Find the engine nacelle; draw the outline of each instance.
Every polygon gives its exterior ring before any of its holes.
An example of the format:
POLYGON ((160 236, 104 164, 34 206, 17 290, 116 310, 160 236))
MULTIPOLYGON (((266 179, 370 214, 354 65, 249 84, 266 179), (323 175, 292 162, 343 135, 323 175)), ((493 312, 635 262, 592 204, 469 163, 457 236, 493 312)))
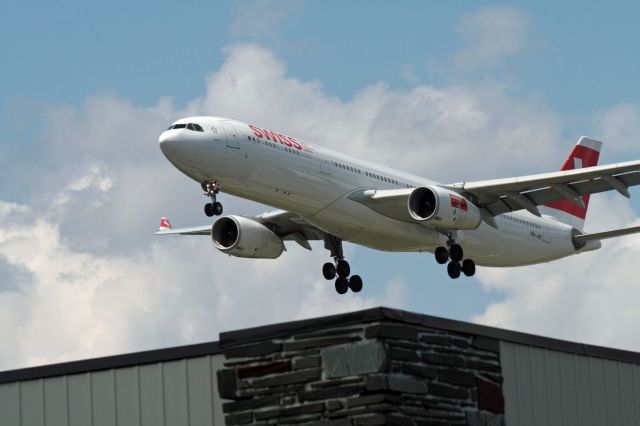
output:
POLYGON ((474 229, 480 225, 481 221, 480 211, 478 207, 461 195, 453 191, 441 187, 433 186, 415 188, 408 199, 408 209, 411 216, 414 220, 430 225, 450 229, 462 230, 465 229, 474 229))
POLYGON ((273 259, 279 257, 285 249, 282 239, 264 225, 255 221, 244 217, 232 215, 220 218, 212 225, 212 230, 211 235, 215 247, 224 253, 238 257, 273 259))

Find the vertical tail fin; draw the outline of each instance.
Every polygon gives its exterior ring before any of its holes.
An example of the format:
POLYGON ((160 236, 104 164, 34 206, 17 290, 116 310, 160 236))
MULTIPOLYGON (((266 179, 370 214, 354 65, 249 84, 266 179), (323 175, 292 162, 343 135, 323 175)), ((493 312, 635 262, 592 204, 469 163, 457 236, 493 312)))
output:
POLYGON ((158 230, 160 231, 172 229, 172 227, 168 218, 164 217, 162 217, 160 223, 159 229, 158 230))
MULTIPOLYGON (((560 221, 570 225, 577 229, 583 229, 589 203, 590 195, 584 195, 581 197, 584 204, 584 208, 569 200, 564 200, 544 205, 540 207, 540 211, 544 214, 550 215, 560 221)), ((579 140, 569 156, 562 166, 561 171, 590 167, 597 165, 602 144, 602 142, 583 136, 579 140)))

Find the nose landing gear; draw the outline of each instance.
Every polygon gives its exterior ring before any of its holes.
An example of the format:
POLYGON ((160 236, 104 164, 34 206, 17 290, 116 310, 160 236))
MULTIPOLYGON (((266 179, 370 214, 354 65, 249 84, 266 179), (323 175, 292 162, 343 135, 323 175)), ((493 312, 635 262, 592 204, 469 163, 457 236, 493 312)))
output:
POLYGON ((342 247, 342 241, 336 237, 327 235, 325 238, 325 246, 331 253, 331 257, 334 257, 334 262, 328 262, 324 264, 322 270, 324 278, 328 280, 335 280, 335 288, 337 293, 344 294, 350 289, 355 293, 361 292, 363 285, 363 281, 359 275, 354 275, 350 276, 351 271, 349 263, 344 259, 342 247))
POLYGON ((434 253, 436 260, 439 264, 444 264, 448 262, 447 267, 447 272, 450 278, 455 279, 459 278, 462 272, 466 276, 474 276, 476 267, 472 259, 463 259, 464 255, 463 249, 460 245, 455 243, 453 239, 449 238, 447 242, 449 249, 441 246, 436 248, 434 253))
POLYGON ((202 189, 206 192, 204 195, 211 198, 211 202, 204 205, 204 211, 206 216, 210 217, 222 214, 223 210, 222 204, 216 200, 217 195, 220 190, 220 184, 218 181, 210 182, 206 181, 201 184, 202 189))

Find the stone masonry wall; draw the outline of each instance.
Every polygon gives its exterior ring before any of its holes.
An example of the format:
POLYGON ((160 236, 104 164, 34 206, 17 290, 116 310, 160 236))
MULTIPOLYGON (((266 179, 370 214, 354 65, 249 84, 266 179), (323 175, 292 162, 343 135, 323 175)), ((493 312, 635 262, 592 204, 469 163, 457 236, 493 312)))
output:
POLYGON ((287 425, 291 424, 318 425, 504 425, 504 404, 501 387, 502 379, 499 361, 499 342, 493 339, 446 331, 388 320, 369 323, 353 324, 309 332, 301 331, 288 336, 226 347, 221 341, 226 361, 224 369, 217 371, 221 398, 232 400, 223 405, 226 425, 287 425))

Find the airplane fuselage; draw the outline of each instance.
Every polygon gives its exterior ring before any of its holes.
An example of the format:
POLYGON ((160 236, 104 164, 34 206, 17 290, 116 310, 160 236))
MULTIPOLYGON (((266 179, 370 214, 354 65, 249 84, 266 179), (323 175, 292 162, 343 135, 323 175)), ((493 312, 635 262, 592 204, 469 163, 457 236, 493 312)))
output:
MULTIPOLYGON (((434 181, 369 162, 256 126, 233 120, 211 117, 191 117, 177 122, 197 121, 204 131, 196 131, 183 128, 166 130, 160 138, 161 149, 174 166, 197 182, 212 181, 221 182, 221 191, 240 197, 296 213, 311 225, 344 240, 379 250, 432 252, 447 241, 447 236, 433 227, 414 222, 397 220, 378 213, 365 205, 352 200, 348 196, 358 190, 411 188, 439 184, 434 181)), ((584 251, 599 248, 600 244, 590 244, 577 251, 572 241, 572 227, 549 216, 536 217, 525 210, 495 216, 497 229, 483 222, 475 229, 454 231, 456 241, 464 246, 465 254, 481 266, 516 266, 546 262, 584 251)))

